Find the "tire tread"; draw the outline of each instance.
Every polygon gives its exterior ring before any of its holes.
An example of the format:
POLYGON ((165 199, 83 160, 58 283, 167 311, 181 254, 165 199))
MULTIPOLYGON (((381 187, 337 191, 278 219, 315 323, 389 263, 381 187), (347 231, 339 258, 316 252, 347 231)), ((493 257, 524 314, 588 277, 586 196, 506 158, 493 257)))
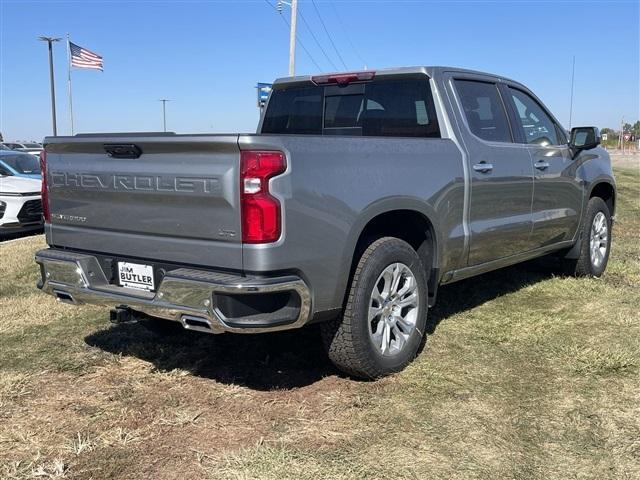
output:
POLYGON ((354 336, 354 323, 356 319, 356 298, 364 269, 369 259, 381 249, 392 248, 399 242, 405 243, 394 237, 382 237, 372 242, 363 253, 356 266, 350 286, 342 316, 330 321, 323 323, 321 328, 323 340, 328 355, 332 362, 341 370, 351 376, 372 379, 381 377, 390 372, 381 369, 367 359, 367 353, 364 349, 358 348, 358 343, 354 336))
POLYGON ((599 276, 603 273, 608 261, 608 256, 610 252, 611 238, 611 223, 609 210, 603 199, 599 197, 592 197, 587 204, 581 227, 581 240, 580 253, 578 259, 568 260, 564 260, 564 273, 568 275, 579 277, 594 276, 599 276), (598 211, 603 211, 607 219, 609 230, 609 247, 607 253, 607 258, 604 263, 603 271, 598 274, 592 270, 590 254, 590 232, 592 219, 598 211))

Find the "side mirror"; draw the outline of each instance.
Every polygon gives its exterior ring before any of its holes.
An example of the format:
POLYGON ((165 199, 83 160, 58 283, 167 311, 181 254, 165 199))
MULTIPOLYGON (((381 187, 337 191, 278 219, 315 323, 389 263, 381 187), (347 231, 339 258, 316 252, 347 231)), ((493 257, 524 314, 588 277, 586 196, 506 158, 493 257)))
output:
POLYGON ((574 127, 571 131, 569 145, 576 154, 582 150, 586 150, 593 149, 601 143, 601 138, 599 129, 596 127, 574 127))

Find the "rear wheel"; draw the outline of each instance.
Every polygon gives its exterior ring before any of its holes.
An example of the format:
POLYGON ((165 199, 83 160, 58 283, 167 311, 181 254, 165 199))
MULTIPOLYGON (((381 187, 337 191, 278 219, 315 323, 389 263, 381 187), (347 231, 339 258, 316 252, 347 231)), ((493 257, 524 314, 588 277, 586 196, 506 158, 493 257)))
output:
POLYGON ((611 243, 611 219, 609 210, 605 202, 600 197, 593 197, 588 202, 582 226, 582 241, 578 259, 572 260, 565 260, 565 273, 576 276, 589 276, 600 277, 605 271, 608 261, 611 243))
POLYGON ((376 378, 401 370, 414 359, 421 345, 426 323, 427 307, 427 281, 425 268, 415 250, 408 243, 396 238, 384 237, 372 243, 365 251, 359 261, 352 280, 346 305, 342 317, 322 324, 323 340, 329 357, 339 369, 355 377, 376 378))

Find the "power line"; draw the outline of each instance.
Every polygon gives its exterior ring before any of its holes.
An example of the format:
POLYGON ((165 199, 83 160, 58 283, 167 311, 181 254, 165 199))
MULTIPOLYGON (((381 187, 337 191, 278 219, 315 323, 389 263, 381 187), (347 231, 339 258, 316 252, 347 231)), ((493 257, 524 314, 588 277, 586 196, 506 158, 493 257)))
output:
POLYGON ((326 52, 318 40, 302 12, 302 10, 297 11, 299 12, 300 16, 315 42, 318 46, 324 55, 327 60, 335 70, 339 70, 338 69, 334 63, 327 54, 326 52))
MULTIPOLYGON (((315 60, 306 47, 300 39, 296 33, 296 41, 302 48, 319 71, 324 71, 315 60)), ((286 25, 289 30, 291 26, 284 16, 282 16, 275 6, 268 0, 264 0, 271 8, 277 12, 279 17, 281 18, 286 25)))
POLYGON ((339 52, 330 34, 322 17, 315 1, 316 0, 312 0, 312 3, 318 16, 323 27, 334 49, 344 68, 348 70, 348 68, 342 57, 339 52))
POLYGON ((347 40, 356 56, 357 56, 364 66, 368 64, 363 58, 355 47, 355 46, 351 39, 347 29, 344 24, 339 14, 336 5, 335 7, 335 2, 330 2, 333 9, 336 17, 341 28, 347 40))

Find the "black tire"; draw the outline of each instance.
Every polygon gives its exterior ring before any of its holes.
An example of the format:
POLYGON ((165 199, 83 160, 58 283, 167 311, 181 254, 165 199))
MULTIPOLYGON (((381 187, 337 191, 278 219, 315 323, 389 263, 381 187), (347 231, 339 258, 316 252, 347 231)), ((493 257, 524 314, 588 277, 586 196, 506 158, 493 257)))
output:
POLYGON ((373 379, 387 375, 401 370, 414 359, 421 346, 426 326, 428 293, 426 270, 415 250, 407 243, 394 237, 383 237, 371 243, 361 256, 355 270, 342 317, 321 324, 323 342, 330 360, 341 370, 354 377, 373 379), (368 315, 372 292, 381 273, 389 266, 398 262, 407 266, 416 280, 418 303, 415 327, 402 348, 394 356, 385 356, 375 347, 371 336, 368 315))
POLYGON ((581 228, 581 243, 578 259, 564 259, 564 272, 569 275, 579 277, 587 276, 600 277, 604 272, 607 265, 611 247, 612 230, 611 228, 612 224, 609 210, 605 202, 599 197, 592 197, 589 201, 586 208, 581 228), (591 251, 591 234, 594 220, 599 213, 603 214, 606 221, 607 235, 605 244, 606 250, 602 260, 599 264, 592 256, 591 251))

